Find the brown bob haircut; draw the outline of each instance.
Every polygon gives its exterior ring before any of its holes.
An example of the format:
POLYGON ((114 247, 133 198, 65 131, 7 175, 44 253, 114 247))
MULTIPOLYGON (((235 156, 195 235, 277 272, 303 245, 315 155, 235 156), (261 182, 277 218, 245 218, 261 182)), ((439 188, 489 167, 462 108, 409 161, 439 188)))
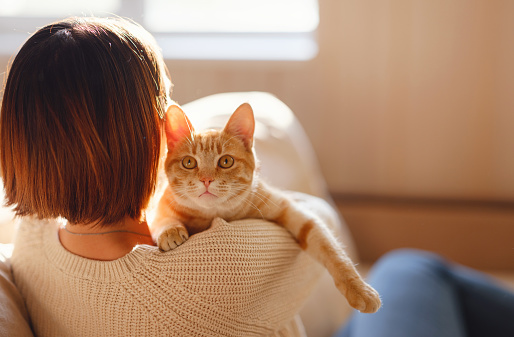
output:
POLYGON ((150 34, 138 25, 122 19, 71 18, 41 28, 26 41, 12 62, 6 81, 0 116, 0 161, 7 205, 13 206, 17 215, 32 215, 41 218, 63 217, 73 224, 97 223, 112 224, 128 216, 139 220, 155 189, 161 141, 161 125, 167 98, 166 86, 167 72, 159 50, 150 34))

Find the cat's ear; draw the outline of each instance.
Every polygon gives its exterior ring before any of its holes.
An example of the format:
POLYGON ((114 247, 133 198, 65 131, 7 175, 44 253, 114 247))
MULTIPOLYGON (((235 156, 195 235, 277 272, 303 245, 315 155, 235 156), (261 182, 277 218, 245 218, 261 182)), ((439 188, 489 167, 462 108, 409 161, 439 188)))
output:
POLYGON ((171 105, 166 112, 165 129, 167 140, 168 151, 171 151, 177 143, 186 137, 191 137, 191 134, 195 131, 190 121, 180 107, 176 105, 171 105))
POLYGON ((253 140, 255 125, 255 121, 253 111, 249 103, 244 103, 240 105, 232 115, 224 128, 224 132, 234 135, 240 138, 243 142, 249 151, 253 146, 253 140))

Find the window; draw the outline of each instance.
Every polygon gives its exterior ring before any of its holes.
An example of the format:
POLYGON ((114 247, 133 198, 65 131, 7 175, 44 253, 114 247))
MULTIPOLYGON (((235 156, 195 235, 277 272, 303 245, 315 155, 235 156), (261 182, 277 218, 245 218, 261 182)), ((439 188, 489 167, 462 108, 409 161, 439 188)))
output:
POLYGON ((145 0, 145 25, 154 32, 213 32, 224 33, 228 32, 237 33, 245 32, 262 33, 310 32, 316 30, 318 23, 318 14, 317 1, 307 0, 258 0, 254 1, 234 0, 145 0))
POLYGON ((319 19, 318 0, 78 0, 74 1, 48 0, 0 0, 0 36, 3 42, 0 51, 4 54, 13 54, 27 37, 29 33, 50 22, 68 16, 110 16, 115 15, 131 18, 140 23, 153 34, 162 48, 165 58, 180 59, 307 60, 313 58, 317 53, 317 45, 315 35, 319 19))
POLYGON ((84 15, 88 14, 95 15, 103 13, 114 13, 119 12, 121 5, 121 0, 103 0, 73 1, 51 0, 0 0, 0 16, 5 17, 22 17, 20 18, 40 17, 57 18, 72 15, 84 15))

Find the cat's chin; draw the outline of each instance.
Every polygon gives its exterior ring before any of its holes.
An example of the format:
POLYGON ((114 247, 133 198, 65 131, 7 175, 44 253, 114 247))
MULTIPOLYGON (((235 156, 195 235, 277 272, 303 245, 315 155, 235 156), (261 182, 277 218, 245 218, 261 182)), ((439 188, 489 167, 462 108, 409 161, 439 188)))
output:
POLYGON ((211 193, 207 192, 205 193, 204 193, 198 197, 197 203, 204 207, 209 208, 214 207, 217 205, 219 201, 219 197, 211 193))

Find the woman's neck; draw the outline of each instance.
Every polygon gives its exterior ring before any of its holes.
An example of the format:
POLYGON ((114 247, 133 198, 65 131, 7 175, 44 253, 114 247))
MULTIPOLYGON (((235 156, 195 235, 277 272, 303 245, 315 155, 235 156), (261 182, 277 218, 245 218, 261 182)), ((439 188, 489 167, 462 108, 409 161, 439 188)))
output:
POLYGON ((121 221, 117 223, 102 226, 97 224, 84 224, 78 225, 66 224, 66 226, 59 229, 59 239, 64 248, 74 254, 90 259, 108 261, 114 260, 122 257, 129 253, 136 245, 141 244, 154 245, 148 225, 145 221, 141 221, 133 219, 127 216, 121 221))

